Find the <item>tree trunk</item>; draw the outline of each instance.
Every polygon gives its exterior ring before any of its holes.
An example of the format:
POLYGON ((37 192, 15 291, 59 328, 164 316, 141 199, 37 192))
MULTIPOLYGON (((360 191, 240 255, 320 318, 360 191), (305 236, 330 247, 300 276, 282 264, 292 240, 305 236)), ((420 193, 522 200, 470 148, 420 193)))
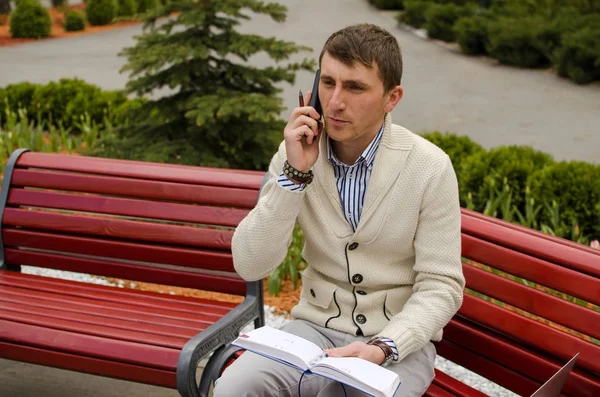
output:
POLYGON ((0 0, 0 15, 3 14, 7 15, 10 14, 11 11, 10 0, 0 0))

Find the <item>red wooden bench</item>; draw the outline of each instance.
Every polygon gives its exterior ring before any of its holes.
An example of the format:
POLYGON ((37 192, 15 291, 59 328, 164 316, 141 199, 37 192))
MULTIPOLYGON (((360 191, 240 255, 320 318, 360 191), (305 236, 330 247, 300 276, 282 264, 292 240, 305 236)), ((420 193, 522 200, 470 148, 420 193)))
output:
MULTIPOLYGON (((436 344, 438 354, 522 396, 529 396, 571 358, 579 352, 575 368, 564 386, 563 396, 576 397, 600 397, 600 251, 468 210, 462 209, 462 251, 467 289, 479 294, 466 293, 461 309, 445 329, 443 341, 436 344), (541 291, 544 287, 559 291, 573 298, 566 300, 541 291), (507 273, 528 281, 514 281, 497 273, 507 273), (478 293, 500 301, 502 305, 491 303, 478 293), (497 272, 482 269, 473 262, 494 268, 497 272), (587 307, 574 303, 575 298, 588 303, 587 307), (523 311, 536 316, 537 320, 523 313, 523 311), (533 284, 541 286, 536 289, 533 284)), ((484 394, 436 369, 436 377, 425 396, 434 397, 466 396, 478 397, 484 394)), ((220 358, 219 364, 225 367, 241 354, 240 349, 230 346, 220 358)))
POLYGON ((250 322, 259 327, 264 323, 262 282, 245 283, 233 270, 230 243, 234 228, 255 204, 263 173, 214 169, 30 152, 20 149, 13 153, 6 166, 0 197, 1 228, 0 255, 0 357, 10 359, 178 389, 182 396, 206 396, 208 386, 221 370, 215 364, 226 345, 238 336, 240 329, 250 322), (240 304, 92 284, 20 273, 21 264, 143 282, 205 290, 242 296, 240 304), (198 362, 212 353, 200 383, 196 376, 198 362))

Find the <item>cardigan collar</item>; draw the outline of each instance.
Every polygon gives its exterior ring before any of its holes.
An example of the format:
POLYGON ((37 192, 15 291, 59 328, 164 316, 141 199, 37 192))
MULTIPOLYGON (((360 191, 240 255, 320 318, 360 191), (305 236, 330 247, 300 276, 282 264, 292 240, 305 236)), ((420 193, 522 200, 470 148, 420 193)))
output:
MULTIPOLYGON (((413 136, 410 131, 402 127, 392 124, 391 114, 387 113, 384 119, 383 132, 375 158, 372 173, 368 184, 360 222, 355 232, 359 232, 362 224, 368 221, 375 209, 401 173, 413 145, 413 136)), ((323 205, 330 204, 336 215, 330 220, 332 227, 340 237, 346 236, 353 233, 352 228, 347 222, 342 210, 341 200, 337 189, 333 166, 328 162, 327 149, 328 136, 325 129, 319 141, 320 155, 314 168, 315 182, 320 194, 325 196, 327 200, 322 200, 323 205)))

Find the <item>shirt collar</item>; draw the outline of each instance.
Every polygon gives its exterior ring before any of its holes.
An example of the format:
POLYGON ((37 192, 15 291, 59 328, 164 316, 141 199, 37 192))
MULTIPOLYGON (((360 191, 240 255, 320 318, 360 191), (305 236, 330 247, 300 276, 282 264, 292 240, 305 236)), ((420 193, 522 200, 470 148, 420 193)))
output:
MULTIPOLYGON (((374 161, 377 150, 382 136, 384 124, 382 122, 382 125, 376 136, 362 153, 356 161, 352 166, 364 161, 368 167, 371 167, 374 161)), ((349 166, 339 160, 335 155, 333 151, 330 139, 328 139, 327 142, 328 154, 328 158, 329 162, 333 165, 338 165, 349 166)))

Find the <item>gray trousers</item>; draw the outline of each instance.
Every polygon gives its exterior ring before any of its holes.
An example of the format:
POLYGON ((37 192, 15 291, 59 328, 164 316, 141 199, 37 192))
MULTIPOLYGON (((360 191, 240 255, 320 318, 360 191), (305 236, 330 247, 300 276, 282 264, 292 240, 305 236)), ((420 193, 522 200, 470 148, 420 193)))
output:
MULTIPOLYGON (((281 397, 285 396, 302 397, 329 397, 336 396, 361 397, 367 395, 349 386, 342 387, 340 383, 325 378, 317 375, 307 374, 302 377, 299 396, 298 391, 298 385, 302 374, 300 370, 250 352, 246 352, 226 369, 222 375, 216 382, 213 397, 281 397)), ((434 364, 436 352, 434 345, 430 341, 425 347, 418 351, 411 353, 398 363, 392 364, 387 368, 399 374, 402 382, 394 397, 417 397, 423 395, 431 383, 434 377, 434 364)), ((344 346, 355 341, 361 341, 366 342, 369 338, 356 336, 318 326, 303 320, 294 320, 281 328, 285 331, 302 337, 311 341, 324 349, 344 346)))

